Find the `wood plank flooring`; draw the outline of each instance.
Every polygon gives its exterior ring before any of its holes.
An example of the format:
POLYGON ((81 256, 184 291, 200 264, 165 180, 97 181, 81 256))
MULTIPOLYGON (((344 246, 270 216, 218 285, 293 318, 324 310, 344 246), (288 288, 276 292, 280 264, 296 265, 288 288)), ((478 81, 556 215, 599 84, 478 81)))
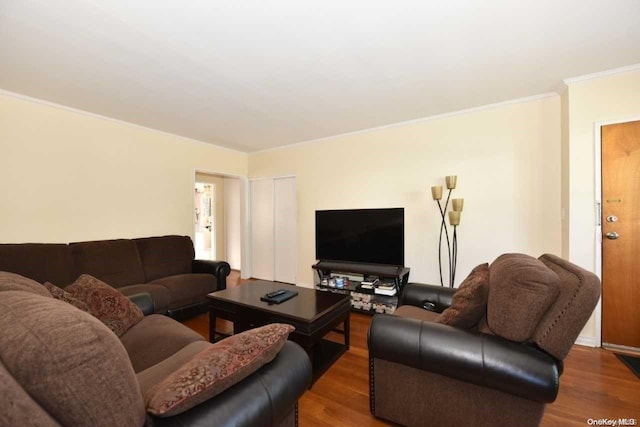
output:
MULTIPOLYGON (((608 350, 575 346, 565 361, 565 370, 560 379, 560 389, 558 398, 553 404, 548 405, 541 425, 545 427, 568 426, 586 426, 588 419, 608 419, 631 418, 640 424, 640 380, 608 350)), ((387 426, 391 424, 376 419, 369 414, 368 353, 366 339, 371 316, 352 312, 351 317, 351 347, 301 398, 299 404, 299 416, 300 426, 344 427, 387 426)), ((208 339, 208 315, 205 314, 183 322, 208 339)), ((231 323, 218 319, 217 330, 232 332, 231 323)), ((236 271, 229 278, 229 287, 242 282, 236 271)), ((343 336, 330 334, 330 338, 341 341, 343 336)))

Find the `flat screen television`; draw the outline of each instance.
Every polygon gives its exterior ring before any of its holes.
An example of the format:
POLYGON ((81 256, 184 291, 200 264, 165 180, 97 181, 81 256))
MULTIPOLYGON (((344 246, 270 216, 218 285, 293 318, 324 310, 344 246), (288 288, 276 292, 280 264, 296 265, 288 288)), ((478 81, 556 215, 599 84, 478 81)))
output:
POLYGON ((404 265, 404 208, 388 208, 384 209, 325 210, 316 211, 316 260, 332 261, 355 262, 374 264, 404 265))

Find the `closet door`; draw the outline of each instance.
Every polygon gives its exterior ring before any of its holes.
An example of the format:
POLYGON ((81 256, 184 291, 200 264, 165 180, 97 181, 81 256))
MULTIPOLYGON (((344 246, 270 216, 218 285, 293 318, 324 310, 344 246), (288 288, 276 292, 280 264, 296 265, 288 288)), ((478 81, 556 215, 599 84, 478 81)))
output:
POLYGON ((297 208, 296 179, 292 177, 275 179, 274 186, 274 230, 275 280, 281 282, 296 284, 297 258, 297 208))
POLYGON ((252 267, 251 276, 260 279, 273 281, 275 278, 274 259, 275 255, 274 250, 274 180, 270 179, 259 180, 251 181, 250 187, 251 221, 251 265, 252 267))

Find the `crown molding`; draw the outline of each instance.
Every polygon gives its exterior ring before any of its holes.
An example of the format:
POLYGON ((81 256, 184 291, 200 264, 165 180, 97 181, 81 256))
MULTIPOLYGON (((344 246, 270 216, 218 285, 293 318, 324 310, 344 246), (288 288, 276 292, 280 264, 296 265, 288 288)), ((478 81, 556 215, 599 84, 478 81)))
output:
POLYGON ((43 105, 90 117, 107 121, 163 135, 173 137, 189 142, 206 145, 206 146, 242 154, 247 154, 247 152, 226 147, 203 141, 168 132, 144 126, 118 119, 67 106, 38 98, 6 90, 0 88, 0 95, 6 96, 25 101, 43 105))
POLYGON ((597 79, 609 76, 640 70, 640 63, 613 69, 580 76, 563 79, 563 83, 566 85, 589 80, 597 79))
POLYGON ((390 124, 361 130, 343 133, 315 139, 303 141, 282 146, 249 152, 249 156, 275 151, 281 150, 314 143, 322 142, 342 137, 351 136, 373 132, 436 120, 487 110, 498 108, 515 104, 530 102, 551 97, 559 96, 557 92, 549 92, 541 94, 494 103, 435 115, 390 124))
POLYGON ((554 91, 559 95, 563 95, 568 89, 568 85, 563 81, 561 81, 556 87, 554 91))

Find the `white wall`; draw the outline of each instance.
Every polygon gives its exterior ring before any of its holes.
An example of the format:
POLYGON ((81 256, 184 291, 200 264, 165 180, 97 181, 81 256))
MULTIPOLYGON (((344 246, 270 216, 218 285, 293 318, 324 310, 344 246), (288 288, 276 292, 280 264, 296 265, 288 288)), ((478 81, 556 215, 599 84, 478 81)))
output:
POLYGON ((226 251, 227 261, 230 265, 232 269, 239 270, 241 267, 241 238, 242 234, 241 227, 242 222, 241 211, 241 203, 240 180, 236 178, 224 178, 224 202, 226 230, 226 251))
MULTIPOLYGON (((569 241, 568 256, 569 260, 591 271, 596 270, 595 249, 595 138, 594 124, 600 122, 640 119, 640 70, 626 73, 570 83, 568 89, 569 140, 568 184, 569 188, 569 241)), ((595 317, 592 317, 583 330, 582 336, 596 337, 595 317)))
POLYGON ((174 234, 193 235, 193 183, 195 169, 208 170, 242 176, 247 174, 247 155, 242 153, 183 138, 0 93, 0 242, 61 242, 174 234))
POLYGON ((458 283, 479 263, 491 261, 503 252, 522 252, 537 256, 545 252, 561 254, 560 199, 561 195, 560 148, 560 96, 550 97, 444 118, 420 121, 383 129, 331 138, 323 141, 252 154, 249 158, 249 177, 296 175, 298 191, 298 284, 312 287, 313 281, 311 266, 315 262, 314 211, 322 209, 405 207, 405 264, 411 267, 411 281, 434 283, 439 281, 437 254, 439 214, 430 194, 429 186, 444 184, 444 175, 458 175, 458 188, 453 194, 466 200, 459 233, 458 283))

